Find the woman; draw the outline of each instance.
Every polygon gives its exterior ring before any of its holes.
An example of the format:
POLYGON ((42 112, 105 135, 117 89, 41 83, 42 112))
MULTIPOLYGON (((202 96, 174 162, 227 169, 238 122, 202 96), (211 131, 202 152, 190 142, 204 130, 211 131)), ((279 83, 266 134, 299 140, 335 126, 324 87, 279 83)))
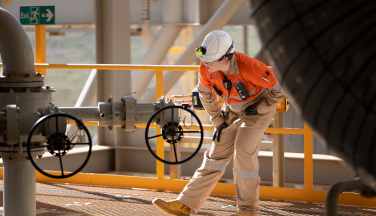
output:
POLYGON ((262 63, 241 53, 235 51, 234 43, 229 34, 221 30, 216 30, 209 33, 205 38, 201 46, 196 49, 196 56, 202 60, 200 66, 198 88, 202 104, 209 115, 213 124, 216 128, 213 137, 212 147, 205 152, 202 165, 196 171, 193 177, 175 201, 164 201, 158 198, 153 201, 153 205, 163 212, 175 215, 189 215, 191 210, 196 214, 204 203, 214 187, 225 171, 227 165, 233 156, 236 173, 236 194, 238 210, 237 215, 258 215, 259 207, 259 185, 260 181, 258 157, 259 147, 264 133, 273 119, 277 104, 285 95, 271 69, 262 63), (222 108, 219 103, 218 95, 222 97, 225 102, 222 108))

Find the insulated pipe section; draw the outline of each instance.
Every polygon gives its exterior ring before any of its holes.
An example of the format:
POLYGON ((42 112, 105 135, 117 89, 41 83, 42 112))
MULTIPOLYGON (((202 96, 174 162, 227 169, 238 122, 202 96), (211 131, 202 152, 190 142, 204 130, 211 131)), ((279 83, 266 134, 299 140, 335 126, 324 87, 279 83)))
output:
POLYGON ((134 124, 146 124, 154 113, 157 111, 156 105, 152 104, 136 104, 134 98, 130 96, 125 96, 126 99, 122 102, 99 103, 97 107, 60 107, 59 110, 64 113, 68 113, 84 121, 98 121, 100 126, 121 126, 126 123, 130 123, 131 125, 128 124, 128 130, 130 128, 134 131, 134 124))
POLYGON ((59 107, 59 109, 61 112, 70 114, 83 121, 98 121, 100 117, 98 107, 59 107))
POLYGON ((0 7, 0 50, 1 56, 3 63, 2 75, 6 77, 26 77, 24 76, 34 77, 36 76, 34 64, 34 57, 32 47, 30 43, 29 39, 23 27, 13 15, 4 9, 0 7))
POLYGON ((2 158, 4 165, 3 176, 4 192, 3 197, 4 215, 14 216, 19 215, 28 216, 32 216, 36 215, 36 174, 35 169, 30 162, 30 160, 25 157, 9 157, 3 156, 2 158))
POLYGON ((271 63, 283 88, 288 94, 300 113, 323 142, 357 172, 366 184, 376 189, 376 92, 376 31, 374 27, 376 23, 376 1, 369 0, 349 1, 336 0, 328 1, 317 0, 307 1, 273 0, 251 0, 251 15, 258 26, 259 35, 271 63))
POLYGON ((151 117, 157 110, 156 106, 153 104, 136 104, 136 109, 135 116, 137 125, 138 124, 147 124, 151 117))

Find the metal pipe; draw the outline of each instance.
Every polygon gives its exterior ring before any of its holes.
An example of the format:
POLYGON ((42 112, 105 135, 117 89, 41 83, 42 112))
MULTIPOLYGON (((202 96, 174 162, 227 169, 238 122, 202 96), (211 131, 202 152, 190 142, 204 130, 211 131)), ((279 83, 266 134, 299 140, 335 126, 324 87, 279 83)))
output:
POLYGON ((325 208, 326 214, 328 216, 336 216, 337 214, 337 208, 338 196, 343 192, 347 191, 351 191, 361 189, 363 188, 368 189, 363 183, 360 178, 355 178, 355 179, 344 181, 337 182, 332 185, 327 193, 325 201, 325 205, 326 209, 325 208))
MULTIPOLYGON (((183 26, 179 25, 168 25, 159 30, 154 38, 142 60, 141 59, 141 64, 161 64, 173 43, 178 36, 183 26)), ((169 23, 177 23, 182 22, 182 4, 181 0, 163 0, 164 10, 164 14, 163 18, 164 22, 169 23)), ((137 85, 132 86, 132 90, 138 93, 134 97, 138 100, 143 93, 146 89, 146 87, 152 79, 154 75, 154 73, 147 72, 143 71, 136 71, 132 73, 132 83, 137 83, 137 85)))
POLYGON ((3 8, 0 8, 0 49, 1 57, 3 62, 3 66, 2 75, 6 77, 25 77, 27 73, 31 78, 36 76, 34 64, 34 56, 31 44, 27 35, 25 31, 22 26, 14 16, 3 8))
POLYGON ((36 216, 36 173, 34 168, 30 162, 26 157, 11 157, 3 156, 4 170, 3 169, 4 188, 3 197, 4 215, 11 216, 23 215, 24 216, 36 216))
MULTIPOLYGON (((284 134, 272 134, 274 135, 273 140, 273 187, 284 187, 285 185, 285 167, 284 146, 284 134)), ((275 128, 283 128, 284 126, 284 113, 282 112, 276 112, 274 117, 273 126, 275 128)))
POLYGON ((248 31, 247 27, 249 26, 245 25, 243 27, 243 50, 245 51, 243 51, 245 55, 248 55, 248 31))
MULTIPOLYGON (((224 25, 228 22, 244 2, 244 0, 226 0, 215 13, 194 39, 193 41, 175 63, 175 65, 190 65, 196 58, 195 52, 195 48, 199 46, 202 42, 207 34, 212 31, 218 29, 222 29, 224 25)), ((184 72, 168 71, 164 73, 164 79, 165 83, 164 88, 164 95, 168 92, 184 73, 184 72)), ((153 102, 155 95, 155 90, 150 90, 146 97, 142 102, 153 102)), ((156 89, 154 87, 150 89, 156 89)))
POLYGON ((136 122, 138 124, 146 124, 149 120, 151 117, 157 110, 156 106, 153 104, 137 104, 134 106, 136 106, 135 110, 136 122))
POLYGON ((74 116, 84 121, 98 121, 99 119, 99 112, 98 107, 60 107, 59 110, 65 113, 70 113, 74 116))
POLYGON ((96 105, 97 101, 97 93, 96 95, 97 89, 97 70, 95 69, 93 69, 90 74, 80 95, 75 105, 75 107, 89 106, 93 106, 96 105))

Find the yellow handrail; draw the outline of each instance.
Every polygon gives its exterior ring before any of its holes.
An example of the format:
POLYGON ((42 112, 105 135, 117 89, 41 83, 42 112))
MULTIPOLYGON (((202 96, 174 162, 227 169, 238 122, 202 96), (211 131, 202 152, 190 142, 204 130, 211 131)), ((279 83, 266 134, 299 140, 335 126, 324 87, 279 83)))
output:
MULTIPOLYGON (((156 101, 163 95, 163 71, 198 71, 200 66, 191 66, 169 65, 141 65, 119 64, 49 64, 35 63, 35 69, 89 69, 112 70, 145 70, 156 71, 156 101)), ((313 168, 312 149, 313 133, 305 123, 303 128, 268 128, 265 133, 288 134, 299 134, 304 135, 304 184, 306 188, 302 190, 310 194, 313 190, 313 168)), ((157 179, 164 179, 164 164, 158 161, 157 162, 157 179)), ((164 159, 163 150, 163 140, 161 137, 157 142, 157 154, 160 158, 164 159)), ((86 125, 98 126, 98 122, 85 122, 86 125)), ((203 130, 214 130, 214 127, 205 125, 203 130)), ((278 194, 279 199, 282 199, 283 195, 282 194, 278 194)), ((145 127, 145 125, 136 125, 136 127, 145 127)), ((190 129, 194 129, 199 126, 194 126, 190 129)), ((2 68, 2 64, 0 64, 0 68, 2 68)))
MULTIPOLYGON (((199 66, 176 65, 143 65, 121 64, 54 64, 40 63, 36 63, 35 66, 36 69, 88 69, 111 70, 147 70, 154 71, 158 70, 167 71, 197 71, 199 70, 199 66)), ((0 63, 0 68, 2 68, 2 63, 0 63)))

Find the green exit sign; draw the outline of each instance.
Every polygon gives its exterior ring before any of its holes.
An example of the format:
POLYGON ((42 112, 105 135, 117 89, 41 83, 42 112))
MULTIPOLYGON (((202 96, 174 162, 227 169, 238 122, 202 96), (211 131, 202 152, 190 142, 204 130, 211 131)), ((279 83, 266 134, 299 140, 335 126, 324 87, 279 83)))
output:
POLYGON ((51 25, 55 24, 55 6, 24 6, 20 7, 20 20, 21 24, 26 25, 51 25))

